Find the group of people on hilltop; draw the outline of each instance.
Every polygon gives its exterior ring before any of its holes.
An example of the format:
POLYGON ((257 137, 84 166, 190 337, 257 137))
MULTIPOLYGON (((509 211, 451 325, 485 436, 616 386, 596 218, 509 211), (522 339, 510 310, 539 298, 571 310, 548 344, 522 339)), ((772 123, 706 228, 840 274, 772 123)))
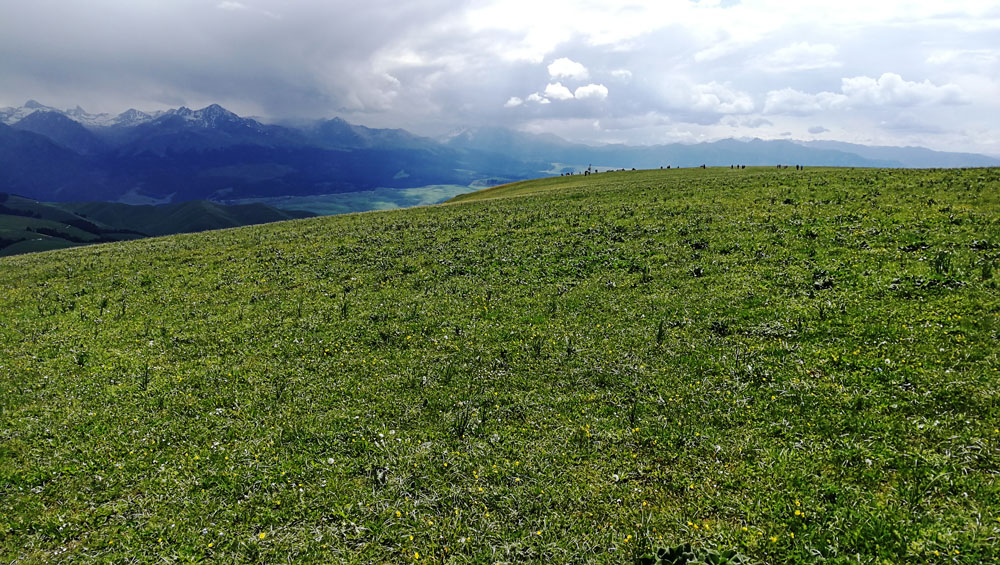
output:
MULTIPOLYGON (((572 171, 560 173, 560 176, 572 176, 576 174, 582 174, 586 176, 599 173, 600 171, 589 166, 586 170, 581 173, 579 173, 572 171)), ((746 164, 730 164, 730 170, 741 170, 746 169, 746 164)), ((788 165, 777 164, 776 169, 787 169, 788 165)), ((618 171, 626 171, 625 167, 620 169, 608 169, 607 172, 618 171)), ((801 165, 795 165, 795 170, 805 170, 805 167, 801 165)), ((667 165, 666 167, 662 166, 658 167, 662 170, 665 169, 671 169, 671 165, 667 165)), ((703 164, 698 168, 707 169, 707 164, 703 164)), ((635 171, 634 167, 630 170, 635 171)), ((679 169, 682 167, 673 167, 679 169)))

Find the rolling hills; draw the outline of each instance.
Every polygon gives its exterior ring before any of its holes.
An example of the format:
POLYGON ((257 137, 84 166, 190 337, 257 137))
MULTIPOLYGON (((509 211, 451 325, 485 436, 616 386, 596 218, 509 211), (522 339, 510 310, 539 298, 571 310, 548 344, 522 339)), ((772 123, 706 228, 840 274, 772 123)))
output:
POLYGON ((131 205, 101 202, 77 203, 43 203, 19 196, 0 192, 0 256, 64 248, 97 243, 137 239, 145 237, 210 230, 310 217, 316 215, 310 212, 278 209, 260 204, 227 206, 205 201, 196 201, 158 205, 131 205))
POLYGON ((999 296, 996 267, 1000 254, 1000 170, 728 169, 642 171, 550 178, 489 189, 440 206, 326 217, 0 258, 0 559, 5 561, 502 562, 628 562, 687 544, 695 555, 732 550, 754 562, 995 562, 1000 532, 999 296))

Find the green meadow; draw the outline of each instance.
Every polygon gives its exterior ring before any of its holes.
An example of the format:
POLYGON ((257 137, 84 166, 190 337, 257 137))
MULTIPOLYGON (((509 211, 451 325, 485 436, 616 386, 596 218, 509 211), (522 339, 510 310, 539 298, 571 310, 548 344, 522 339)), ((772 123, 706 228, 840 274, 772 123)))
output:
POLYGON ((437 206, 326 217, 0 258, 0 562, 626 563, 685 562, 982 563, 1000 561, 1000 170, 725 169, 620 172, 529 181, 480 191, 437 206))

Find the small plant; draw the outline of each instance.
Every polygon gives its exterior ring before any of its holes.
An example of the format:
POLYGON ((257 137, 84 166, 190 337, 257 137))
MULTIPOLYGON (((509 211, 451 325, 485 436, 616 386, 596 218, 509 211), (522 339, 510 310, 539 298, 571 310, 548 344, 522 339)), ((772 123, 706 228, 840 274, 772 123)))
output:
POLYGON ((636 559, 637 565, 693 565, 697 564, 714 565, 747 565, 751 563, 749 559, 735 550, 695 549, 689 543, 670 548, 660 548, 651 554, 644 555, 636 559))
POLYGON ((732 330, 727 321, 721 320, 715 320, 710 323, 709 329, 712 333, 720 337, 724 337, 728 336, 732 334, 732 330))
POLYGON ((533 355, 535 359, 538 359, 541 355, 543 347, 544 341, 542 336, 535 334, 530 343, 531 350, 533 355))
POLYGON ((642 273, 639 280, 639 284, 647 284, 652 282, 653 278, 651 274, 650 267, 646 264, 642 269, 642 273))
POLYGON ((453 412, 450 430, 454 438, 459 439, 463 439, 469 434, 477 429, 481 421, 477 418, 478 411, 471 400, 459 401, 453 412))
POLYGON ((564 348, 566 358, 569 359, 573 357, 577 350, 573 336, 567 336, 565 339, 565 350, 564 348))
POLYGON ((952 264, 952 253, 947 251, 939 251, 934 257, 931 262, 933 268, 935 273, 940 276, 947 276, 951 270, 952 264))
POLYGON ((448 364, 441 373, 440 377, 440 381, 443 386, 449 386, 452 382, 457 373, 457 370, 455 366, 451 364, 448 364))

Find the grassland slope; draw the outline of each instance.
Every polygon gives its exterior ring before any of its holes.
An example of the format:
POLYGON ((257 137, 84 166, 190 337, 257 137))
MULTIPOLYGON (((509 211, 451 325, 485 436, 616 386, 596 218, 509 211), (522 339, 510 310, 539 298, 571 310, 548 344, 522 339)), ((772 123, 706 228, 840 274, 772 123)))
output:
POLYGON ((137 239, 143 237, 193 232, 288 220, 315 216, 313 212, 282 210, 261 204, 222 205, 207 201, 193 201, 160 205, 132 205, 104 202, 60 203, 45 203, 15 195, 0 193, 0 256, 51 250, 105 242, 137 239))
POLYGON ((100 221, 138 231, 152 236, 220 229, 310 217, 316 215, 310 212, 283 210, 260 204, 222 205, 208 201, 201 200, 161 205, 131 205, 100 202, 78 203, 59 203, 60 207, 100 221))
POLYGON ((627 562, 662 547, 733 549, 758 562, 996 562, 1000 532, 998 367, 1000 223, 1000 171, 782 170, 652 171, 551 179, 481 193, 488 198, 442 206, 321 218, 0 258, 0 561, 506 562, 627 562))

